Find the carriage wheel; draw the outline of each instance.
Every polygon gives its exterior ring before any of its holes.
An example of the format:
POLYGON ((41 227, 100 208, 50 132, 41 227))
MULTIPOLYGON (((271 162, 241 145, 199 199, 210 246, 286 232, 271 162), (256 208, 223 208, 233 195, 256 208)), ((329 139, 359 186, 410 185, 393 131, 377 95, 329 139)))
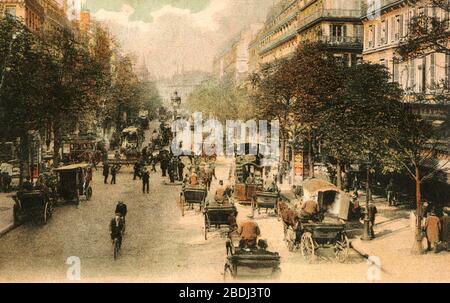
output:
POLYGON ((89 186, 86 191, 86 197, 87 201, 90 201, 93 193, 92 187, 89 186))
POLYGON ((307 260, 311 260, 314 258, 315 254, 315 248, 314 241, 310 232, 304 232, 301 238, 300 247, 303 257, 307 260))
POLYGON ((228 264, 226 264, 224 268, 224 280, 225 282, 235 279, 235 274, 234 276, 233 271, 230 265, 228 264))
POLYGON ((44 206, 42 215, 41 220, 41 222, 44 226, 47 222, 48 218, 49 207, 49 203, 47 201, 44 206))
POLYGON ((349 253, 350 246, 349 241, 347 237, 344 233, 341 233, 338 237, 334 247, 334 251, 336 258, 339 262, 343 263, 347 260, 349 253))

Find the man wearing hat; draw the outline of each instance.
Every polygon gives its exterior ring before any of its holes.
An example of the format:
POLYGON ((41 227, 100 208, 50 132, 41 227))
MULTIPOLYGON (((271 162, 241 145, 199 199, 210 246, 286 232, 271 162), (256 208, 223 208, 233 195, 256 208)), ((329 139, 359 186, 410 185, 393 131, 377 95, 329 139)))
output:
POLYGON ((146 192, 148 195, 149 191, 149 180, 150 176, 148 171, 146 167, 144 165, 142 173, 142 183, 143 185, 142 190, 144 194, 146 192))
POLYGON ((441 230, 441 223, 439 218, 436 214, 434 208, 430 211, 430 212, 425 221, 425 226, 424 226, 426 233, 428 244, 428 250, 432 249, 436 252, 437 252, 439 239, 439 235, 441 230))

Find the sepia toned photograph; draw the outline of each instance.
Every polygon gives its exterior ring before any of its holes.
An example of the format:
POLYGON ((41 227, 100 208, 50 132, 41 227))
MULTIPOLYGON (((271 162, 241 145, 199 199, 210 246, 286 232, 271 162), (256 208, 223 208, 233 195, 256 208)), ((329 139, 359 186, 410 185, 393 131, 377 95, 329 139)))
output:
MULTIPOLYGON (((0 0, 0 283, 245 283, 392 283, 450 283, 450 0, 0 0)), ((271 288, 209 290, 189 287, 176 291, 176 297, 212 300, 218 298, 271 298, 271 288)))

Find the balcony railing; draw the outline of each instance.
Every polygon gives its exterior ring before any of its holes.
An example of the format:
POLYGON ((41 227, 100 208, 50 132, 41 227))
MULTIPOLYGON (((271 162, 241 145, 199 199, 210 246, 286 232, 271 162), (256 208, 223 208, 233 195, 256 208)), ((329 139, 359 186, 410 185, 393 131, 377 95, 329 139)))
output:
POLYGON ((352 44, 361 46, 362 44, 362 40, 360 37, 338 36, 331 36, 321 35, 323 36, 319 36, 318 40, 325 43, 333 45, 352 44))
POLYGON ((361 16, 361 11, 359 10, 351 10, 331 9, 322 9, 310 14, 304 18, 303 19, 300 15, 299 30, 300 30, 319 19, 324 18, 360 18, 361 16))
POLYGON ((361 7, 361 15, 362 17, 367 16, 376 16, 379 11, 387 7, 388 6, 395 4, 399 4, 405 1, 406 0, 367 0, 369 1, 364 1, 363 5, 361 7))

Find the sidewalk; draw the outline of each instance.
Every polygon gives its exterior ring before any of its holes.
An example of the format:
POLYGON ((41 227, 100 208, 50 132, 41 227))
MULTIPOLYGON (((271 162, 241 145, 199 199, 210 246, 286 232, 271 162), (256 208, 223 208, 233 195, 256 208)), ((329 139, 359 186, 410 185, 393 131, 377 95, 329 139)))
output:
POLYGON ((11 197, 12 193, 0 193, 0 236, 4 235, 6 233, 11 230, 14 226, 13 214, 13 210, 14 202, 11 197))
POLYGON ((436 254, 431 252, 421 255, 415 255, 411 253, 414 239, 414 233, 410 226, 410 218, 402 218, 391 221, 382 222, 374 227, 376 238, 370 241, 363 241, 358 238, 350 242, 353 248, 360 254, 366 257, 370 257, 372 262, 379 262, 379 267, 381 270, 381 277, 379 281, 384 282, 438 282, 450 281, 450 269, 447 265, 450 261, 450 253, 443 251, 436 254))

